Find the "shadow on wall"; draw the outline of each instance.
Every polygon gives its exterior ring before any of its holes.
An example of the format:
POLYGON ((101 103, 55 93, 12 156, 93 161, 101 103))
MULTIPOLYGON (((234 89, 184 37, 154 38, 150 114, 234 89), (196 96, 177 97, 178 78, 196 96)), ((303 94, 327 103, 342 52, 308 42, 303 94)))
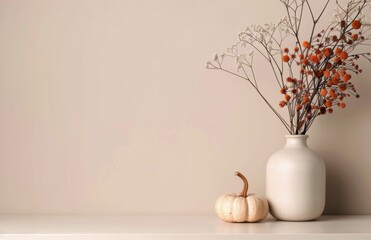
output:
POLYGON ((355 86, 360 90, 361 99, 351 98, 347 102, 347 108, 344 110, 337 110, 331 115, 327 115, 318 119, 315 127, 315 133, 311 136, 315 139, 310 146, 315 151, 319 153, 322 157, 326 164, 327 183, 326 186, 326 199, 325 214, 369 214, 371 210, 370 204, 371 196, 370 186, 371 182, 371 176, 369 172, 371 168, 370 145, 370 137, 371 127, 370 123, 371 115, 369 104, 371 100, 371 96, 366 92, 371 90, 371 81, 365 78, 367 72, 357 80, 358 85, 355 86))
POLYGON ((347 165, 342 163, 347 161, 346 157, 334 152, 321 152, 321 156, 322 156, 326 163, 326 204, 324 214, 360 214, 357 212, 353 212, 355 211, 351 206, 355 204, 358 205, 362 205, 361 198, 358 198, 357 196, 360 190, 355 186, 363 187, 362 181, 362 177, 358 174, 358 178, 352 176, 353 169, 348 167, 347 165), (348 178, 353 178, 352 182, 348 178))
POLYGON ((348 195, 345 186, 347 185, 347 181, 343 173, 344 172, 340 166, 334 166, 334 163, 342 156, 336 156, 336 154, 322 153, 321 154, 326 163, 326 202, 324 214, 337 214, 343 210, 341 209, 346 209, 349 203, 347 200, 348 195))

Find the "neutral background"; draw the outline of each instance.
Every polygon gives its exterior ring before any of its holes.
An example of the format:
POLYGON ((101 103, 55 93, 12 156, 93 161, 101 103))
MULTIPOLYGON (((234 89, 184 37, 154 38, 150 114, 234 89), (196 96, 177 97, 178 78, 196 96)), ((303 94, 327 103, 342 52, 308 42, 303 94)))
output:
MULTIPOLYGON (((212 213, 215 199, 222 193, 241 190, 241 183, 233 174, 236 169, 242 171, 249 179, 251 192, 265 195, 265 166, 270 155, 284 145, 286 131, 247 83, 222 73, 205 69, 206 63, 217 52, 221 52, 236 42, 238 31, 253 23, 277 22, 285 12, 279 0, 252 1, 244 0, 178 0, 124 0, 120 1, 108 0, 31 0, 27 1, 7 0, 0 2, 0 213, 212 213)), ((370 68, 364 61, 365 71, 355 82, 362 98, 348 101, 348 109, 319 118, 310 132, 309 145, 324 157, 327 167, 327 196, 326 213, 345 214, 371 214, 371 112, 370 108, 371 94, 370 68)), ((260 83, 273 103, 277 103, 281 97, 265 62, 261 62, 256 69, 260 83)), ((323 1, 312 1, 317 11, 323 1)), ((324 19, 326 23, 332 13, 328 13, 324 19)))

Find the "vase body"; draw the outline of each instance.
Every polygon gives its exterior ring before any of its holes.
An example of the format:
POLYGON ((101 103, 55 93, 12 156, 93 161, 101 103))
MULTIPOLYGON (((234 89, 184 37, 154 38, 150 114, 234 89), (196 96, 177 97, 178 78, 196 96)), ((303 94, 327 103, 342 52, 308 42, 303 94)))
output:
POLYGON ((313 220, 320 216, 324 210, 325 202, 326 171, 324 161, 313 151, 307 145, 307 140, 308 136, 304 135, 286 135, 286 146, 272 155, 267 163, 266 172, 266 196, 269 203, 270 213, 276 218, 280 220, 291 221, 304 221, 313 220))

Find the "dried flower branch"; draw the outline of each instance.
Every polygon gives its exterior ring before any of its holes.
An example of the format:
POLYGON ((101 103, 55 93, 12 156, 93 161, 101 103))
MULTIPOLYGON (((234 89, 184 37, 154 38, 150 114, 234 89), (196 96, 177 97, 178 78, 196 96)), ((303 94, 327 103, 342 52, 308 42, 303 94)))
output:
POLYGON ((283 124, 290 134, 306 134, 318 116, 333 112, 334 107, 345 108, 345 98, 352 96, 360 97, 351 81, 352 75, 362 73, 362 70, 356 62, 362 58, 371 63, 370 52, 356 52, 360 45, 370 46, 370 26, 365 17, 364 12, 371 9, 370 0, 351 0, 344 6, 335 1, 336 6, 334 15, 327 28, 316 33, 316 28, 331 0, 326 1, 320 13, 316 16, 308 0, 280 0, 284 5, 287 16, 277 24, 253 25, 247 28, 238 35, 238 42, 222 54, 215 55, 214 60, 207 62, 207 69, 220 70, 246 80, 250 84, 283 124), (279 104, 282 108, 286 107, 288 111, 288 121, 274 108, 264 96, 259 88, 253 65, 254 53, 258 53, 268 62, 283 97, 279 104), (308 11, 311 17, 312 26, 309 38, 305 40, 300 40, 304 10, 308 11), (232 70, 224 65, 226 59, 233 59, 238 69, 232 70), (295 45, 291 50, 285 46, 287 38, 294 39, 295 45))

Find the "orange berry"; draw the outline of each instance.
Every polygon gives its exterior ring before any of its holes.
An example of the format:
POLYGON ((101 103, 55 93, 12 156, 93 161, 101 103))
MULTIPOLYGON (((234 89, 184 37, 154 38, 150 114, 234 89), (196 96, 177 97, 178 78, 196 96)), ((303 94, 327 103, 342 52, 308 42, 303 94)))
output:
POLYGON ((298 55, 300 59, 304 59, 304 55, 302 54, 300 54, 298 55))
POLYGON ((284 48, 284 52, 287 53, 289 52, 289 49, 288 48, 284 48))
POLYGON ((328 92, 327 91, 326 89, 322 89, 321 92, 321 94, 324 98, 326 96, 328 92))
POLYGON ((339 83, 339 79, 337 78, 332 78, 331 80, 334 85, 337 85, 339 83))
POLYGON ((331 56, 333 52, 331 48, 325 48, 323 51, 323 55, 326 57, 330 57, 331 56))
POLYGON ((295 52, 298 52, 299 50, 298 46, 297 48, 296 46, 294 49, 295 52))
POLYGON ((302 101, 303 104, 305 104, 309 102, 309 98, 306 96, 305 96, 302 101))
POLYGON ((310 55, 309 57, 312 62, 317 63, 319 62, 319 60, 317 56, 315 55, 310 55))
POLYGON ((328 77, 326 78, 330 77, 331 74, 329 70, 325 70, 324 73, 324 77, 328 77))
POLYGON ((332 101, 328 100, 327 100, 325 104, 326 107, 329 108, 332 106, 332 101))
POLYGON ((341 59, 346 60, 348 57, 348 53, 346 51, 342 51, 344 52, 341 52, 340 57, 341 59))
POLYGON ((342 79, 344 81, 342 82, 347 82, 351 79, 351 75, 349 74, 345 74, 342 79))
POLYGON ((317 53, 317 58, 320 60, 322 60, 323 56, 322 52, 321 54, 320 52, 318 55, 317 53))
POLYGON ((324 71, 323 70, 319 70, 315 72, 317 77, 320 77, 324 75, 324 71))
POLYGON ((281 88, 280 91, 281 94, 286 94, 286 89, 285 88, 281 88))
POLYGON ((341 84, 339 87, 340 91, 345 91, 347 87, 347 84, 341 84))
POLYGON ((330 69, 332 67, 332 63, 328 62, 326 65, 326 69, 330 69))
POLYGON ((355 29, 359 29, 361 27, 362 23, 358 20, 354 20, 352 23, 352 27, 355 29))
POLYGON ((339 73, 337 72, 335 72, 333 77, 337 79, 341 78, 340 77, 339 73))
POLYGON ((358 39, 358 34, 354 34, 353 33, 352 38, 353 41, 357 41, 358 39))
POLYGON ((342 51, 342 49, 340 48, 336 48, 335 50, 335 54, 337 55, 341 55, 340 54, 342 51))
POLYGON ((285 99, 287 103, 291 98, 291 96, 289 95, 285 95, 285 99))
POLYGON ((285 62, 288 62, 290 59, 291 58, 287 55, 283 55, 282 59, 284 63, 285 62))
POLYGON ((279 105, 282 109, 286 104, 286 102, 284 101, 280 101, 279 104, 279 105))
POLYGON ((303 65, 308 65, 309 63, 310 62, 306 59, 304 59, 301 61, 303 65))
POLYGON ((305 48, 310 48, 310 45, 308 41, 303 41, 302 46, 305 48))
POLYGON ((302 105, 301 104, 297 104, 299 105, 296 105, 295 109, 296 107, 296 111, 300 111, 302 109, 302 105))
POLYGON ((335 57, 334 60, 335 63, 337 63, 341 60, 340 59, 339 57, 335 57))
POLYGON ((329 93, 332 98, 335 99, 336 99, 338 95, 336 93, 334 90, 335 89, 330 89, 329 93))
POLYGON ((327 113, 333 113, 333 109, 331 108, 330 107, 327 111, 329 112, 327 113))
POLYGON ((345 108, 346 106, 347 105, 343 102, 341 102, 339 106, 341 107, 339 108, 345 108))

